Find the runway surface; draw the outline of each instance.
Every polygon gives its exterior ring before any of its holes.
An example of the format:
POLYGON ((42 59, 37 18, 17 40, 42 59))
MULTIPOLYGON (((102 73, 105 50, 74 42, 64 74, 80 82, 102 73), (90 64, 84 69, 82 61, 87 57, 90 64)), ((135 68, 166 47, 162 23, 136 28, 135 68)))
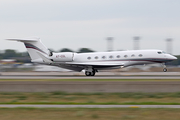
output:
POLYGON ((17 107, 24 108, 22 107, 27 108, 180 108, 180 105, 0 105, 0 108, 19 108, 17 107))
POLYGON ((83 75, 77 75, 76 76, 74 72, 67 73, 49 72, 30 72, 26 73, 10 72, 1 72, 0 81, 0 92, 52 92, 59 91, 71 93, 77 92, 77 93, 81 92, 88 93, 102 92, 100 93, 109 92, 107 93, 121 92, 179 92, 180 90, 180 76, 178 72, 168 73, 147 73, 149 72, 143 73, 123 73, 123 75, 118 75, 113 73, 103 72, 100 74, 96 76, 92 76, 88 77, 83 75), (90 79, 95 79, 93 80, 90 79))
POLYGON ((106 75, 96 76, 80 76, 64 75, 41 75, 37 76, 31 75, 4 75, 2 76, 1 74, 0 79, 180 79, 180 76, 122 76, 118 75, 110 76, 106 75))
POLYGON ((180 79, 180 73, 178 72, 143 72, 138 72, 130 73, 126 72, 122 73, 112 72, 101 72, 96 74, 98 75, 94 76, 85 76, 84 73, 80 72, 81 73, 77 72, 1 72, 0 75, 0 79, 180 79))

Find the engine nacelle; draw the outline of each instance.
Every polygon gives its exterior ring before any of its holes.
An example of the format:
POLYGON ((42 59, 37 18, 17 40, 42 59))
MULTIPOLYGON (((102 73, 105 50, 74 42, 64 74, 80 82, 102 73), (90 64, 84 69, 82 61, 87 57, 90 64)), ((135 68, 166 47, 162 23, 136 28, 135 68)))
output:
POLYGON ((51 59, 56 62, 69 62, 73 61, 73 59, 74 53, 70 52, 63 52, 61 53, 53 53, 53 56, 49 59, 51 59))

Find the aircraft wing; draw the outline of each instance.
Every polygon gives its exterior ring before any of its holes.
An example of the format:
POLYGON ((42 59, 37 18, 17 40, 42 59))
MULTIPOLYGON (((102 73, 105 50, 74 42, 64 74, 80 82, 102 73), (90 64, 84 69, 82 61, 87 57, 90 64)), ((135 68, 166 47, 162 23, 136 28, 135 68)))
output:
POLYGON ((106 69, 114 67, 123 67, 124 65, 124 63, 115 62, 111 62, 107 61, 108 62, 82 62, 84 63, 80 62, 82 63, 78 62, 68 62, 60 64, 60 67, 73 70, 78 71, 82 71, 84 69, 89 67, 97 69, 106 69))
POLYGON ((106 61, 90 62, 53 62, 46 57, 40 53, 37 53, 43 60, 46 64, 51 64, 49 65, 57 66, 68 69, 76 71, 82 71, 83 69, 90 68, 99 69, 97 70, 101 69, 104 69, 116 67, 123 67, 124 65, 124 63, 117 61, 106 61))
POLYGON ((114 61, 113 62, 111 61, 107 61, 103 62, 105 61, 101 61, 99 62, 66 62, 66 64, 70 64, 79 65, 91 66, 95 66, 93 67, 98 66, 121 66, 122 64, 122 66, 125 64, 114 61))

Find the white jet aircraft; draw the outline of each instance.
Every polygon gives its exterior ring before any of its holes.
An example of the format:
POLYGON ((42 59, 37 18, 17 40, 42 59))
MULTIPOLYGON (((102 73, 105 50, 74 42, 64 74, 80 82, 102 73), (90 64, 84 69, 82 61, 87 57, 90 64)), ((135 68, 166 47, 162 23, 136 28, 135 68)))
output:
POLYGON ((9 40, 23 42, 26 47, 31 58, 31 61, 37 63, 50 65, 68 69, 81 72, 80 71, 84 70, 86 76, 94 76, 97 71, 98 73, 98 70, 109 69, 114 69, 121 68, 129 66, 138 65, 161 63, 164 67, 163 71, 166 72, 167 70, 165 64, 167 62, 177 59, 175 56, 166 53, 161 50, 132 50, 124 51, 104 52, 83 53, 66 52, 54 53, 49 51, 45 45, 41 42, 40 38, 38 38, 16 39, 12 38, 14 39, 6 39, 9 40))

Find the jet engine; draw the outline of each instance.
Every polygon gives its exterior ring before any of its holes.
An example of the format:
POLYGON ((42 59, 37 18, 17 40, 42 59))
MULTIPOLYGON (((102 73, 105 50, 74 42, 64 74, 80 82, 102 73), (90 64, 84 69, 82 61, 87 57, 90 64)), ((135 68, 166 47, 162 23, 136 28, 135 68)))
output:
POLYGON ((74 53, 70 52, 64 52, 60 53, 53 53, 52 57, 50 57, 50 59, 56 62, 72 62, 73 61, 74 53))

